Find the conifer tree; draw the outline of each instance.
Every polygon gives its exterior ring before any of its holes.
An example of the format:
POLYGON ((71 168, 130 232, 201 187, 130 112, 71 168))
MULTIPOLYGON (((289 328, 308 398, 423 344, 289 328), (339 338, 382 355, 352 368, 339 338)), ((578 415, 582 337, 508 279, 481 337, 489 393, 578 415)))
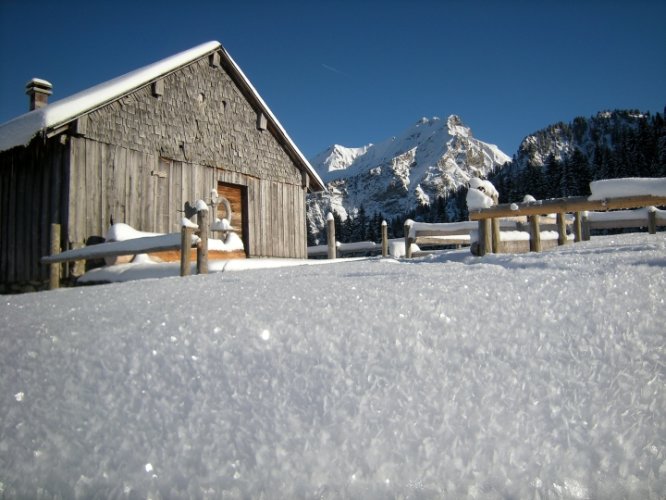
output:
POLYGON ((367 237, 367 231, 368 221, 366 212, 362 203, 359 208, 355 219, 354 230, 352 241, 365 241, 367 237))
POLYGON ((338 238, 339 242, 347 243, 353 241, 353 237, 355 233, 355 223, 354 219, 350 213, 342 224, 342 232, 338 238))
POLYGON ((592 180, 591 176, 590 167, 587 157, 578 149, 575 149, 569 161, 568 171, 567 173, 568 179, 567 183, 569 184, 571 191, 570 195, 589 195, 589 184, 592 180))
MULTIPOLYGON (((546 159, 544 181, 545 186, 544 193, 545 197, 557 197, 562 196, 563 188, 563 164, 551 153, 546 159)), ((536 187, 531 189, 536 193, 536 187)))

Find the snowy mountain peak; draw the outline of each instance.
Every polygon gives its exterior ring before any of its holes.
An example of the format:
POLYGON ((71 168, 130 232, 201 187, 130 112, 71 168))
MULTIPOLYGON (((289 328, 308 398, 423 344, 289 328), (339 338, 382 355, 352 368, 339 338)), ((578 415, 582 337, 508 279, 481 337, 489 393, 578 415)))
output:
POLYGON ((463 125, 461 119, 456 115, 451 115, 447 120, 448 131, 451 136, 459 136, 468 138, 471 137, 471 130, 467 127, 463 125))
POLYGON ((339 170, 345 170, 359 156, 365 153, 372 144, 355 148, 351 148, 335 144, 320 153, 310 160, 315 167, 320 176, 324 178, 330 173, 339 170))
POLYGON ((428 206, 440 197, 446 198, 473 177, 484 177, 492 170, 511 159, 495 146, 474 138, 471 131, 457 115, 451 115, 445 121, 437 117, 422 118, 400 134, 379 143, 357 148, 348 148, 338 145, 331 146, 310 161, 327 184, 328 192, 310 197, 308 219, 313 231, 318 232, 324 225, 324 214, 334 209, 344 218, 363 206, 368 214, 378 212, 392 218, 421 206, 428 206))

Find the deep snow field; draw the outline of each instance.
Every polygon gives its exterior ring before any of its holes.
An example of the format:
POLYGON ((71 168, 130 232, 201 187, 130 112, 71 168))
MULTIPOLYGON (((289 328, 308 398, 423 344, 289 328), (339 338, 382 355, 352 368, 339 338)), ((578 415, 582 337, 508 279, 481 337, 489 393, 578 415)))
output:
POLYGON ((0 297, 0 498, 291 498, 658 499, 666 493, 666 303, 666 233, 599 237, 542 254, 471 256, 468 250, 410 260, 372 259, 159 279, 0 297))

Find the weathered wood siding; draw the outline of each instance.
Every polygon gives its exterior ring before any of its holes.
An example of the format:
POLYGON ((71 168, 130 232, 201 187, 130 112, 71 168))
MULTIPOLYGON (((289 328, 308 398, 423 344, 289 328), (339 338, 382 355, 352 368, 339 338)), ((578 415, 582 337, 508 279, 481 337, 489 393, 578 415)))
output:
POLYGON ((217 181, 225 183, 243 186, 247 187, 248 245, 249 256, 307 258, 307 250, 305 192, 303 188, 299 186, 265 179, 261 179, 234 172, 217 170, 217 181))
POLYGON ((157 97, 153 95, 152 86, 148 85, 88 115, 85 136, 91 139, 184 162, 242 173, 259 178, 301 185, 301 174, 270 130, 258 130, 257 125, 257 113, 223 68, 209 65, 208 58, 204 58, 163 77, 163 94, 157 97))
POLYGON ((64 224, 66 220, 67 206, 66 202, 68 178, 66 147, 55 139, 44 143, 38 138, 31 145, 0 153, 0 283, 36 281, 48 279, 48 268, 39 264, 40 257, 48 254, 50 250, 49 233, 50 223, 64 224))
POLYGON ((72 138, 72 192, 86 192, 85 199, 71 198, 70 241, 76 246, 92 235, 103 235, 111 216, 115 222, 125 222, 143 231, 176 231, 178 227, 184 202, 209 198, 218 181, 247 187, 249 256, 306 257, 305 198, 301 173, 270 130, 258 130, 257 112, 222 67, 212 66, 206 57, 162 78, 163 88, 160 96, 153 95, 152 85, 148 85, 108 105, 88 114, 85 119, 84 136, 72 138))
POLYGON ((185 202, 200 199, 209 201, 211 189, 215 189, 220 182, 247 187, 247 241, 249 256, 306 258, 305 193, 301 186, 267 179, 261 179, 241 173, 163 158, 82 138, 71 138, 71 168, 70 189, 72 193, 86 193, 82 196, 71 196, 69 208, 69 247, 82 247, 90 236, 104 236, 110 221, 124 222, 142 231, 169 232, 178 231, 183 214, 179 213, 185 202))

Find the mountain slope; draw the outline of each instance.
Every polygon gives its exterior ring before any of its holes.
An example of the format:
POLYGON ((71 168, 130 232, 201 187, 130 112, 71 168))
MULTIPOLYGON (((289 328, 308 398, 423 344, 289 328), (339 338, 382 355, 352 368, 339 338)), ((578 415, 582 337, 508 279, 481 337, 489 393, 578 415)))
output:
POLYGON ((529 135, 522 141, 516 156, 516 163, 521 167, 532 165, 545 165, 549 156, 553 155, 558 161, 564 161, 577 149, 590 158, 594 155, 595 148, 607 148, 614 149, 629 134, 638 132, 641 126, 645 124, 648 118, 647 114, 637 111, 603 111, 590 118, 577 117, 570 123, 566 124, 561 122, 548 126, 529 135))
POLYGON ((310 160, 327 185, 329 192, 311 196, 308 201, 308 222, 311 232, 316 233, 324 227, 326 213, 335 210, 344 219, 353 214, 362 206, 368 214, 381 213, 387 218, 403 214, 420 206, 428 206, 439 197, 447 197, 475 176, 485 176, 491 171, 511 159, 495 146, 474 138, 470 129, 464 125, 458 116, 452 115, 447 120, 423 118, 401 134, 374 145, 370 145, 360 148, 345 148, 339 145, 333 146, 310 160))
POLYGON ((540 198, 545 198, 588 194, 590 180, 624 177, 657 177, 666 175, 666 124, 662 115, 658 113, 654 116, 634 110, 602 111, 591 118, 576 117, 571 123, 557 123, 532 133, 523 140, 513 162, 495 174, 492 180, 500 192, 500 201, 516 201, 528 193, 540 198))

